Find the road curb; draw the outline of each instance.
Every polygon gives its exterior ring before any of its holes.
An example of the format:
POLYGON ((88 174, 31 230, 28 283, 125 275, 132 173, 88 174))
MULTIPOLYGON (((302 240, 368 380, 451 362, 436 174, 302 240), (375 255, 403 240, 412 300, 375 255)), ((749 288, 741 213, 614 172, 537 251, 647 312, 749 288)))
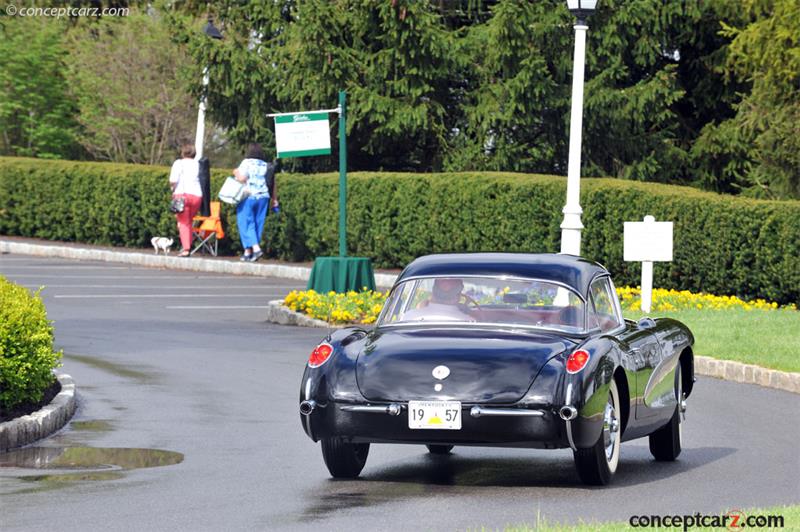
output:
POLYGON ((71 377, 66 374, 58 374, 57 377, 61 385, 61 390, 48 405, 33 413, 0 424, 0 452, 4 452, 9 450, 27 445, 37 440, 47 437, 62 428, 72 417, 76 409, 76 394, 75 385, 71 377))
POLYGON ((271 300, 268 304, 266 321, 272 323, 287 325, 333 329, 345 328, 351 325, 328 324, 328 322, 310 317, 299 312, 294 311, 283 305, 283 300, 271 300))
POLYGON ((702 356, 695 356, 695 373, 700 375, 709 376, 725 380, 762 386, 800 394, 800 373, 786 372, 764 368, 760 366, 702 356))
MULTIPOLYGON (((9 253, 39 256, 66 258, 80 260, 90 260, 115 263, 122 263, 157 268, 214 273, 224 273, 236 275, 248 275, 266 277, 276 277, 297 280, 308 280, 311 273, 311 267, 252 263, 198 257, 194 256, 190 258, 135 252, 80 248, 69 246, 35 244, 0 240, 0 253, 9 253)), ((376 287, 387 288, 393 286, 397 276, 392 274, 377 274, 375 276, 376 287)))

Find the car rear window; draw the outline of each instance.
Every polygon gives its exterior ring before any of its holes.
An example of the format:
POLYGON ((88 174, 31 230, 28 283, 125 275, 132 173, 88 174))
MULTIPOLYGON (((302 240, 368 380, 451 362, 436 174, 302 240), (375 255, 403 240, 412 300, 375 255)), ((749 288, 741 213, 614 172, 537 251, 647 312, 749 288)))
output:
POLYGON ((412 278, 402 282, 395 287, 386 302, 376 325, 424 323, 513 325, 558 330, 568 332, 582 332, 585 328, 585 304, 576 292, 562 285, 542 280, 512 279, 466 276, 412 278))

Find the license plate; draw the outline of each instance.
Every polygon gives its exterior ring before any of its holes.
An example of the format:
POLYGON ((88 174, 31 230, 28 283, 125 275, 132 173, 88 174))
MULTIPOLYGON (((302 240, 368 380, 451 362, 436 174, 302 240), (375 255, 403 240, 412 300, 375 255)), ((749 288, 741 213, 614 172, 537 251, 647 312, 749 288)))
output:
POLYGON ((408 421, 410 429, 429 429, 460 430, 462 425, 461 414, 461 403, 457 401, 409 401, 408 408, 408 421))

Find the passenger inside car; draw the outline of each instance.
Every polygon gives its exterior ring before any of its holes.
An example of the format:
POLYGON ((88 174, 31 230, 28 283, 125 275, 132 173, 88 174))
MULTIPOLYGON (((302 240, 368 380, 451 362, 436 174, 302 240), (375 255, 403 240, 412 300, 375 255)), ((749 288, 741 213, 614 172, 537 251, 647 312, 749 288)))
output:
POLYGON ((417 308, 409 311, 404 316, 404 320, 437 321, 474 321, 473 317, 466 312, 465 306, 461 304, 461 300, 464 296, 462 292, 464 285, 460 279, 450 278, 439 278, 434 281, 430 299, 422 302, 417 308))

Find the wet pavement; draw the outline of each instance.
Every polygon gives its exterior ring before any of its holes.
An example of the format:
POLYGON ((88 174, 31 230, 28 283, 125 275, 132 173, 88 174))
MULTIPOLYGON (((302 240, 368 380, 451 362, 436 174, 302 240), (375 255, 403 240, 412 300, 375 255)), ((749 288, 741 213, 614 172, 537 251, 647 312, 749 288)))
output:
POLYGON ((34 289, 44 285, 42 295, 55 325, 57 347, 64 350, 63 370, 74 378, 79 393, 77 415, 62 431, 34 446, 0 456, 0 530, 449 530, 537 523, 627 519, 634 514, 713 513, 728 509, 796 503, 800 500, 800 462, 795 451, 800 432, 800 395, 701 378, 689 403, 682 456, 676 463, 654 463, 643 440, 623 444, 619 475, 609 488, 586 488, 579 483, 569 451, 456 447, 452 456, 429 456, 421 446, 374 445, 360 481, 332 481, 324 466, 318 446, 304 436, 297 412, 299 381, 307 356, 326 331, 265 324, 263 306, 303 283, 285 280, 202 274, 0 254, 0 274, 34 289))

